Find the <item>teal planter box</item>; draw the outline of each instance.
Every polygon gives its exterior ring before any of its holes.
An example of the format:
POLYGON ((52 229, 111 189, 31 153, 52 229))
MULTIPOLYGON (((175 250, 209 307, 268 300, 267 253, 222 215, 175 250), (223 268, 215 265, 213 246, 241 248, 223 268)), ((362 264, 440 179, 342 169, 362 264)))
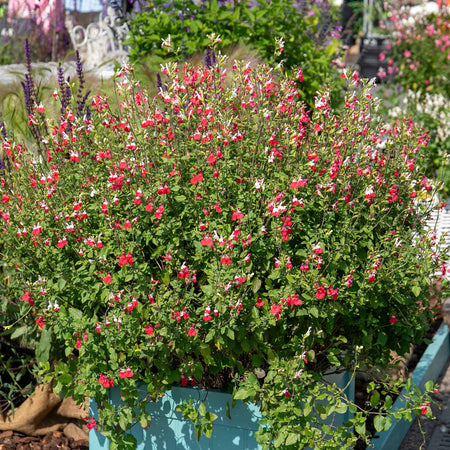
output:
MULTIPOLYGON (((251 404, 246 405, 241 401, 236 401, 235 407, 231 407, 231 395, 219 392, 198 390, 190 388, 173 387, 171 391, 167 391, 162 398, 147 408, 152 416, 151 425, 147 430, 136 424, 131 431, 136 438, 138 443, 137 450, 248 450, 255 450, 260 449, 254 436, 259 427, 258 421, 261 417, 258 406, 251 404), (177 405, 191 398, 198 399, 198 405, 203 400, 208 411, 215 413, 219 417, 213 422, 214 430, 211 438, 202 436, 198 443, 195 438, 194 427, 189 421, 184 421, 181 413, 174 411, 177 405), (227 401, 229 405, 231 420, 226 417, 227 401)), ((109 441, 93 429, 90 433, 90 450, 109 450, 109 441)), ((110 401, 114 404, 120 403, 120 392, 119 388, 112 388, 110 394, 110 401)), ((97 412, 95 403, 91 403, 91 416, 95 416, 97 412)))
MULTIPOLYGON (((138 424, 133 427, 131 431, 138 443, 137 450, 257 450, 261 448, 257 443, 254 435, 259 427, 258 421, 262 418, 258 406, 253 404, 245 404, 239 399, 232 408, 232 395, 215 391, 206 391, 193 388, 173 387, 171 391, 166 391, 165 395, 156 402, 149 405, 147 409, 152 415, 151 425, 148 429, 144 429, 138 424), (192 398, 199 402, 204 401, 207 410, 219 416, 213 423, 213 431, 211 439, 202 435, 198 443, 195 438, 194 427, 189 421, 184 421, 181 413, 175 411, 175 406, 192 398), (231 420, 226 416, 228 402, 231 420)), ((354 400, 354 382, 351 378, 349 372, 325 377, 329 382, 345 389, 345 393, 349 399, 354 400)), ((110 446, 108 440, 93 429, 90 433, 90 450, 108 450, 110 446)), ((335 425, 341 424, 350 419, 350 413, 340 414, 335 413, 326 421, 335 425)), ((120 389, 115 387, 109 391, 109 401, 116 405, 120 403, 120 389)), ((97 408, 94 401, 90 403, 90 416, 97 417, 97 408)))

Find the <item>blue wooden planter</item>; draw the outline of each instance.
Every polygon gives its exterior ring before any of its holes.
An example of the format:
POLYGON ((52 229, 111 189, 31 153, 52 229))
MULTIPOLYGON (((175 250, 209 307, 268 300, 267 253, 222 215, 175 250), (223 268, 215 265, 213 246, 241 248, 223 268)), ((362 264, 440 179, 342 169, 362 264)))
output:
MULTIPOLYGON (((152 415, 151 425, 148 429, 144 429, 138 424, 133 427, 131 431, 138 443, 137 450, 257 450, 261 448, 257 443, 254 434, 259 428, 258 421, 262 418, 258 406, 237 401, 233 408, 230 394, 213 391, 208 392, 191 388, 173 387, 171 391, 167 391, 164 396, 156 402, 149 405, 147 409, 152 415), (195 438, 194 427, 189 421, 184 421, 181 413, 175 411, 175 406, 192 398, 199 402, 204 401, 207 410, 216 414, 218 418, 214 422, 214 427, 211 439, 202 435, 198 443, 195 438), (226 417, 227 404, 228 402, 231 420, 226 417)), ((327 377, 329 382, 334 383, 340 387, 345 388, 345 393, 350 399, 354 399, 354 382, 351 378, 349 373, 344 373, 327 377)), ((107 439, 93 429, 89 432, 90 450, 109 450, 110 444, 107 439)), ((344 414, 334 414, 330 419, 334 425, 342 424, 350 418, 349 412, 344 414)), ((109 393, 109 401, 116 405, 120 403, 120 388, 112 388, 109 393)), ((95 402, 90 402, 90 415, 96 417, 98 413, 95 402)))
MULTIPOLYGON (((212 391, 208 392, 204 402, 207 410, 216 414, 218 418, 214 421, 214 429, 211 439, 202 436, 198 443, 195 438, 194 427, 189 421, 184 421, 181 413, 175 411, 176 406, 186 400, 198 398, 198 405, 206 395, 205 391, 179 387, 173 387, 171 391, 166 391, 164 397, 150 405, 147 409, 152 415, 151 425, 148 429, 144 429, 139 425, 135 425, 131 431, 136 438, 138 443, 137 450, 174 450, 178 449, 189 450, 224 450, 241 449, 256 450, 260 448, 257 444, 253 434, 259 427, 258 422, 261 418, 258 406, 251 404, 246 405, 237 400, 235 407, 231 408, 231 395, 224 393, 212 391), (226 417, 227 402, 229 403, 231 420, 226 417)), ((90 450, 109 450, 109 441, 94 430, 90 431, 90 450)), ((110 401, 114 404, 120 403, 120 392, 119 388, 112 388, 110 394, 110 401)), ((97 413, 95 404, 91 403, 91 416, 97 413)))

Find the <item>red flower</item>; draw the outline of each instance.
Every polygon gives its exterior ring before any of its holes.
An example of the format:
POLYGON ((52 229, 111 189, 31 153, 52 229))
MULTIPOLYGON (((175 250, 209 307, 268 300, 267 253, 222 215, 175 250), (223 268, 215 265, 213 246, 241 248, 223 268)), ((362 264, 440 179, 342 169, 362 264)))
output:
POLYGON ((196 336, 197 332, 194 327, 195 326, 191 326, 187 333, 189 337, 190 336, 192 337, 196 336))
POLYGON ((429 409, 430 403, 425 403, 420 406, 421 410, 421 414, 424 415, 426 415, 429 411, 429 409))
POLYGON ((121 267, 124 265, 128 264, 132 265, 133 263, 133 258, 130 251, 128 253, 126 256, 124 252, 121 257, 117 257, 119 260, 119 266, 121 267))
POLYGON ((391 324, 394 324, 399 321, 398 320, 396 317, 396 314, 393 314, 389 320, 390 325, 391 324))
POLYGON ((203 176, 201 172, 197 173, 199 174, 194 175, 191 179, 191 184, 195 185, 203 181, 203 176))
POLYGON ((213 242, 212 238, 205 238, 203 239, 202 239, 200 243, 204 246, 208 246, 212 248, 213 246, 213 242))
POLYGON ((291 182, 290 187, 293 189, 297 189, 300 187, 304 187, 307 185, 308 179, 302 179, 301 176, 298 180, 296 179, 295 179, 291 182))
MULTIPOLYGON (((96 423, 94 418, 91 418, 91 419, 86 425, 89 430, 96 429, 97 431, 98 425, 96 423)), ((87 420, 90 418, 85 419, 87 420)))
POLYGON ((228 255, 221 257, 221 264, 226 265, 230 265, 231 263, 231 259, 228 255))
POLYGON ((102 373, 100 373, 99 380, 98 380, 101 385, 106 388, 108 388, 113 387, 114 383, 112 378, 108 378, 102 373))
POLYGON ((120 371, 119 376, 119 378, 123 379, 125 378, 129 378, 133 377, 134 373, 132 372, 130 368, 127 368, 126 370, 122 368, 120 371))
POLYGON ((323 285, 317 289, 316 295, 315 295, 317 299, 323 299, 325 297, 326 293, 326 291, 323 285))
POLYGON ((270 311, 275 316, 278 321, 279 319, 279 313, 281 312, 282 308, 281 304, 273 304, 270 311))
POLYGON ((154 329, 152 325, 146 325, 145 328, 145 333, 148 335, 152 336, 154 333, 154 329))
POLYGON ((256 306, 258 307, 262 307, 265 303, 259 296, 257 299, 256 306))
POLYGON ((34 304, 34 302, 30 294, 26 289, 25 292, 23 296, 22 295, 22 300, 28 302, 32 307, 34 304))
POLYGON ((238 208, 237 211, 233 212, 233 214, 231 220, 239 220, 243 218, 244 216, 240 211, 238 208))
POLYGON ((101 280, 106 284, 111 284, 112 282, 112 278, 109 272, 108 272, 107 276, 106 276, 101 280))

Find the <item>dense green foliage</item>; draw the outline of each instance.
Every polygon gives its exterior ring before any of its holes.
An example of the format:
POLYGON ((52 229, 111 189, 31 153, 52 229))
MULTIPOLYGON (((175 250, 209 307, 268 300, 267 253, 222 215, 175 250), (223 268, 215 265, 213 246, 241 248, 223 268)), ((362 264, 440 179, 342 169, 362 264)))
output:
MULTIPOLYGON (((209 34, 214 33, 220 36, 223 48, 231 49, 240 44, 245 46, 258 57, 272 65, 282 63, 287 69, 301 67, 307 75, 306 81, 299 86, 302 99, 311 105, 316 92, 325 86, 332 87, 339 83, 337 68, 331 61, 339 55, 339 33, 335 31, 335 23, 338 15, 336 10, 324 4, 319 9, 313 1, 298 2, 287 0, 262 0, 254 3, 240 2, 219 2, 215 0, 203 2, 195 2, 191 0, 174 0, 169 2, 162 0, 154 0, 146 11, 135 15, 131 23, 130 44, 130 58, 133 63, 145 62, 156 71, 160 69, 160 64, 175 60, 183 61, 187 58, 206 50, 209 34), (284 38, 284 50, 281 55, 274 47, 274 38, 284 38), (170 38, 173 54, 161 45, 163 39, 170 38)), ((333 94, 340 98, 343 94, 336 89, 333 94)))

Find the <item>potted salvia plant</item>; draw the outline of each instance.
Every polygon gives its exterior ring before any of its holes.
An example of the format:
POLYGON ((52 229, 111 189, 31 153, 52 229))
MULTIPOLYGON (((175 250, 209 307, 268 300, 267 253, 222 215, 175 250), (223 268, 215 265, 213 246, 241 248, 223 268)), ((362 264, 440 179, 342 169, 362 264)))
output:
MULTIPOLYGON (((330 91, 318 92, 312 112, 297 99, 304 73, 298 69, 293 80, 280 69, 231 61, 211 50, 204 66, 170 63, 163 67, 157 95, 152 97, 133 77, 133 67, 125 65, 116 74, 116 98, 97 93, 87 96, 82 93, 83 74, 79 63, 80 89, 61 78, 53 97, 62 104, 57 118, 46 117, 47 100, 38 100, 30 74, 25 84, 30 123, 37 145, 25 148, 8 133, 2 139, 3 158, 1 203, 3 272, 8 278, 5 294, 17 300, 28 338, 35 337, 43 376, 53 380, 54 390, 82 402, 90 396, 97 415, 88 419, 88 425, 108 438, 112 448, 135 448, 141 432, 127 432, 136 423, 147 429, 145 449, 169 436, 179 444, 181 438, 161 429, 160 412, 191 421, 194 435, 208 449, 208 439, 246 403, 259 424, 240 443, 221 434, 222 445, 270 448, 347 448, 369 437, 364 424, 370 411, 356 406, 349 393, 350 380, 363 362, 365 369, 388 366, 392 349, 401 354, 423 337, 433 312, 429 307, 429 285, 444 270, 443 255, 424 222, 433 208, 433 186, 419 168, 428 136, 406 120, 386 129, 378 121, 377 106, 369 86, 353 74, 341 74, 348 82, 348 96, 339 113, 329 106, 330 91), (227 400, 213 411, 214 396, 220 391, 228 394, 227 400), (192 386, 192 400, 183 399, 177 386, 192 386), (341 384, 328 377, 341 374, 341 384), (177 411, 166 412, 171 403, 177 411), (345 420, 332 420, 340 413, 345 420)), ((398 393, 402 384, 381 379, 384 396, 372 394, 372 406, 380 408, 375 420, 376 429, 390 428, 392 392, 398 393)), ((395 413, 397 418, 422 412, 429 396, 411 391, 404 409, 395 413)), ((220 39, 210 36, 212 49, 220 39)))

